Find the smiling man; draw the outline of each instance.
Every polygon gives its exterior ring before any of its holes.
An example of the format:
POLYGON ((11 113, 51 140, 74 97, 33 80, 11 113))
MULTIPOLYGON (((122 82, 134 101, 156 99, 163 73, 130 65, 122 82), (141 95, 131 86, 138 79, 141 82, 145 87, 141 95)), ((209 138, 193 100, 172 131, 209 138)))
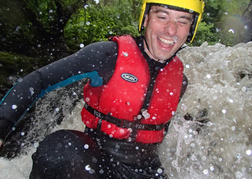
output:
POLYGON ((149 50, 147 50, 147 54, 155 60, 159 61, 164 63, 167 59, 171 58, 186 41, 189 34, 191 25, 193 21, 193 14, 186 12, 169 9, 164 6, 157 6, 153 5, 150 10, 145 19, 144 26, 146 27, 145 36, 146 37, 145 48, 149 50))
POLYGON ((12 128, 21 118, 34 102, 45 93, 87 77, 91 80, 84 86, 84 98, 85 104, 81 113, 82 119, 86 127, 84 132, 69 130, 60 130, 45 137, 33 155, 33 165, 30 179, 42 178, 47 179, 79 179, 94 178, 143 179, 154 178, 163 179, 168 177, 161 165, 157 151, 158 144, 162 142, 167 132, 170 120, 174 114, 180 99, 183 95, 187 85, 187 81, 183 71, 183 64, 176 55, 185 41, 192 42, 203 12, 204 3, 200 0, 143 0, 139 26, 139 31, 145 31, 144 35, 134 38, 128 35, 112 37, 110 41, 91 44, 72 55, 41 68, 28 75, 11 89, 0 103, 0 138, 3 142, 12 128))

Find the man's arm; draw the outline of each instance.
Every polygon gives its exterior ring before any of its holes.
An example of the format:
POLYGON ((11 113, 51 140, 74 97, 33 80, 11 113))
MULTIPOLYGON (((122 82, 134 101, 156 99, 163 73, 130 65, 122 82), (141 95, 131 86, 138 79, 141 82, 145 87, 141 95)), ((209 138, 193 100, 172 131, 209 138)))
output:
POLYGON ((5 96, 0 103, 0 141, 3 141, 11 130, 11 129, 22 117, 25 114, 38 98, 42 97, 44 94, 53 90, 67 85, 80 80, 87 77, 91 79, 90 85, 95 86, 100 86, 108 81, 112 75, 115 65, 117 57, 117 43, 110 41, 108 42, 101 42, 92 44, 82 49, 74 54, 41 68, 31 73, 18 82, 5 96))

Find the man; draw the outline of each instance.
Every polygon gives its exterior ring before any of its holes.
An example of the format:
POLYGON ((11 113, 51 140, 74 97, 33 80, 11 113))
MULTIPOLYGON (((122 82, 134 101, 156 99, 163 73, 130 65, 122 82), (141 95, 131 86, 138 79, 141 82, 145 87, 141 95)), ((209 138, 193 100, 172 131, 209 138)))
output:
POLYGON ((0 137, 3 141, 12 127, 37 98, 50 91, 60 86, 64 86, 78 80, 89 77, 90 81, 84 88, 84 98, 85 104, 81 113, 83 122, 86 126, 84 133, 71 130, 61 130, 51 134, 44 139, 33 156, 33 166, 30 179, 40 178, 47 179, 82 178, 168 178, 163 169, 156 151, 158 144, 161 143, 167 130, 169 121, 176 111, 177 105, 187 86, 182 82, 187 80, 183 74, 183 65, 176 55, 177 52, 186 41, 192 42, 203 11, 204 3, 200 0, 144 0, 139 25, 139 30, 145 30, 145 35, 135 38, 128 36, 112 37, 111 41, 92 44, 72 55, 33 72, 25 77, 21 82, 14 86, 1 102, 0 115, 0 137))

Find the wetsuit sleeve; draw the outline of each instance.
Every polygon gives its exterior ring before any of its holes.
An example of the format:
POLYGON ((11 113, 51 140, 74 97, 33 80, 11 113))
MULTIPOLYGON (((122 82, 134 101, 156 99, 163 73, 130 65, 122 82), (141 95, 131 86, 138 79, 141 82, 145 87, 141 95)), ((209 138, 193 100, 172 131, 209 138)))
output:
POLYGON ((18 82, 5 96, 0 103, 0 139, 4 140, 7 135, 11 130, 12 126, 16 124, 35 102, 39 98, 43 96, 44 94, 53 90, 67 85, 80 80, 84 78, 90 78, 90 84, 95 87, 100 86, 103 84, 106 84, 112 75, 114 70, 117 57, 117 43, 112 41, 107 42, 101 42, 92 44, 82 49, 74 54, 50 64, 35 71, 31 73, 18 82))

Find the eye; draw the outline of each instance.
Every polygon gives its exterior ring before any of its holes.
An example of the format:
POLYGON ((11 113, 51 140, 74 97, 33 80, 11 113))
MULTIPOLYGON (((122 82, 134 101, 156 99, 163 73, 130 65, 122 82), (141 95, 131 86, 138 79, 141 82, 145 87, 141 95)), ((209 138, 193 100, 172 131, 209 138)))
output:
POLYGON ((154 12, 156 12, 156 17, 161 20, 167 20, 169 17, 166 12, 165 14, 163 11, 158 10, 154 12))
POLYGON ((191 24, 191 21, 186 19, 179 19, 177 22, 182 25, 186 25, 191 24))
POLYGON ((187 25, 189 22, 187 21, 178 21, 179 23, 187 25))
POLYGON ((158 16, 159 19, 166 19, 168 17, 162 16, 158 16))

